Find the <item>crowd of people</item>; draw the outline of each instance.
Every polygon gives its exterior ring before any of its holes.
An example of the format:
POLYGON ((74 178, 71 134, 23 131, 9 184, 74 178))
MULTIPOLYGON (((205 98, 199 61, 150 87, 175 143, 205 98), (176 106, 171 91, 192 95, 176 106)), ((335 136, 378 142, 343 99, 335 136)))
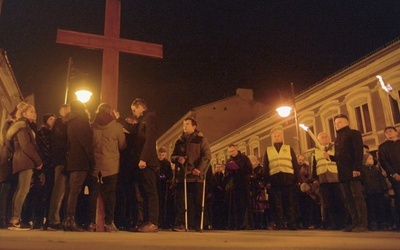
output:
POLYGON ((165 147, 156 148, 157 130, 155 113, 148 110, 147 104, 141 99, 135 99, 131 105, 132 115, 124 119, 107 103, 100 104, 92 123, 84 104, 76 100, 61 106, 59 117, 50 113, 43 114, 43 125, 37 129, 35 108, 26 102, 20 103, 11 114, 2 131, 4 140, 1 152, 0 179, 0 227, 15 230, 43 229, 48 230, 117 232, 121 230, 136 232, 157 232, 161 229, 178 231, 271 229, 276 230, 318 229, 341 230, 348 232, 362 232, 370 230, 400 230, 400 142, 396 128, 392 126, 385 128, 386 141, 379 146, 377 155, 372 155, 363 143, 361 133, 350 128, 348 119, 344 114, 334 118, 337 136, 333 142, 326 131, 317 135, 318 143, 310 157, 295 153, 292 147, 283 143, 283 130, 272 131, 272 145, 266 148, 262 161, 256 156, 243 154, 234 143, 226 147, 230 157, 225 162, 211 166, 211 151, 207 139, 197 128, 197 121, 191 117, 184 119, 182 135, 176 141, 170 159, 167 159, 167 151, 165 147))

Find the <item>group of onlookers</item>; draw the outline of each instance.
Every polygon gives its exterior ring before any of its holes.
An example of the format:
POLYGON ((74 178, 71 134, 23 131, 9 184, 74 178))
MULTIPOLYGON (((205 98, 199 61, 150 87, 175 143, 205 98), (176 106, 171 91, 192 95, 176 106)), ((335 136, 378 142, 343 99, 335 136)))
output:
POLYGON ((400 196, 400 144, 396 128, 391 126, 384 129, 387 140, 379 146, 376 158, 363 149, 361 133, 350 128, 348 118, 343 115, 335 116, 336 138, 333 143, 325 131, 317 135, 318 142, 311 157, 307 159, 304 155, 296 155, 292 147, 283 143, 283 131, 277 130, 272 132, 272 145, 266 148, 262 164, 256 156, 243 154, 233 143, 226 148, 230 156, 225 163, 210 167, 211 151, 207 140, 197 128, 197 121, 192 117, 184 118, 182 134, 175 143, 170 160, 164 147, 156 148, 157 127, 155 113, 148 111, 147 104, 141 99, 135 99, 131 105, 132 115, 125 119, 107 103, 100 104, 92 123, 84 104, 76 100, 62 106, 59 118, 50 113, 43 114, 43 125, 38 129, 36 125, 36 113, 33 105, 21 102, 11 114, 3 129, 4 144, 1 153, 0 178, 0 227, 15 230, 28 230, 35 227, 50 230, 116 232, 120 230, 139 232, 158 232, 159 228, 180 231, 210 229, 236 230, 257 229, 291 230, 317 228, 332 229, 354 232, 399 228, 400 196))

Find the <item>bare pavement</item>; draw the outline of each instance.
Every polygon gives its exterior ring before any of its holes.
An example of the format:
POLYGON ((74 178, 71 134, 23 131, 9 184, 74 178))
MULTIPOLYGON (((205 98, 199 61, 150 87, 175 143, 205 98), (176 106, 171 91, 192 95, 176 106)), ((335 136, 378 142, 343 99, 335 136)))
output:
POLYGON ((155 233, 138 233, 126 232, 108 233, 100 232, 96 233, 82 232, 44 231, 40 230, 20 231, 0 230, 0 250, 33 249, 43 250, 48 249, 54 250, 63 249, 67 250, 84 249, 108 250, 131 249, 171 249, 175 250, 186 249, 227 249, 231 250, 238 249, 305 249, 309 250, 322 249, 400 249, 400 232, 379 232, 349 233, 338 231, 309 230, 289 231, 256 230, 248 231, 205 231, 201 233, 197 232, 184 232, 162 231, 155 233))

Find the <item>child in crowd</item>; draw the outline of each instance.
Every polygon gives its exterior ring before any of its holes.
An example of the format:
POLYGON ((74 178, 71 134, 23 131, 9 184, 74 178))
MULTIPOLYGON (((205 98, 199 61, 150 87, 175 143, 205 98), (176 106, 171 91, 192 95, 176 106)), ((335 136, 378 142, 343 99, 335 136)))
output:
POLYGON ((378 165, 374 164, 374 160, 372 155, 366 152, 363 157, 363 164, 362 173, 366 197, 366 201, 368 213, 368 226, 369 230, 373 231, 382 229, 383 218, 384 204, 384 194, 387 190, 387 185, 381 169, 378 165))

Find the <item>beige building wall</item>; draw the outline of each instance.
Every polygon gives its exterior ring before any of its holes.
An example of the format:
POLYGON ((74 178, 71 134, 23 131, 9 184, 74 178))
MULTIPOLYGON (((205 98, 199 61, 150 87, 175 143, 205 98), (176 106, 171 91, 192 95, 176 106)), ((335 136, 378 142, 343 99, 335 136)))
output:
MULTIPOLYGON (((312 128, 315 135, 322 131, 327 131, 334 137, 333 117, 341 113, 347 115, 350 120, 350 127, 360 130, 365 144, 369 146, 371 150, 376 150, 379 144, 386 140, 383 131, 386 126, 393 125, 400 129, 399 99, 400 81, 400 40, 398 40, 365 57, 308 89, 295 97, 298 121, 312 128), (392 93, 397 100, 393 99, 381 87, 376 75, 381 75, 386 83, 390 83, 393 88, 392 93)), ((267 146, 272 145, 271 132, 277 129, 283 129, 285 143, 291 145, 296 153, 300 153, 299 144, 303 153, 310 157, 314 147, 311 138, 304 130, 300 129, 299 142, 297 140, 295 120, 293 114, 287 118, 280 118, 273 108, 262 116, 238 128, 229 134, 215 141, 211 145, 213 163, 224 163, 227 158, 227 146, 232 143, 237 144, 242 152, 255 155, 262 158, 267 146)))
POLYGON ((176 141, 182 133, 183 120, 188 117, 194 117, 198 123, 197 129, 202 132, 211 144, 240 127, 261 116, 267 111, 267 106, 253 100, 253 91, 250 89, 237 89, 235 96, 230 97, 208 104, 195 108, 188 112, 157 140, 157 147, 165 146, 167 149, 167 156, 169 157, 173 150, 174 145, 176 141))
MULTIPOLYGON (((8 116, 10 112, 12 112, 17 105, 22 99, 22 95, 20 91, 14 75, 10 64, 5 51, 0 49, 0 129, 2 129, 8 116)), ((3 137, 1 132, 0 135, 0 146, 4 145, 3 144, 3 137)))

